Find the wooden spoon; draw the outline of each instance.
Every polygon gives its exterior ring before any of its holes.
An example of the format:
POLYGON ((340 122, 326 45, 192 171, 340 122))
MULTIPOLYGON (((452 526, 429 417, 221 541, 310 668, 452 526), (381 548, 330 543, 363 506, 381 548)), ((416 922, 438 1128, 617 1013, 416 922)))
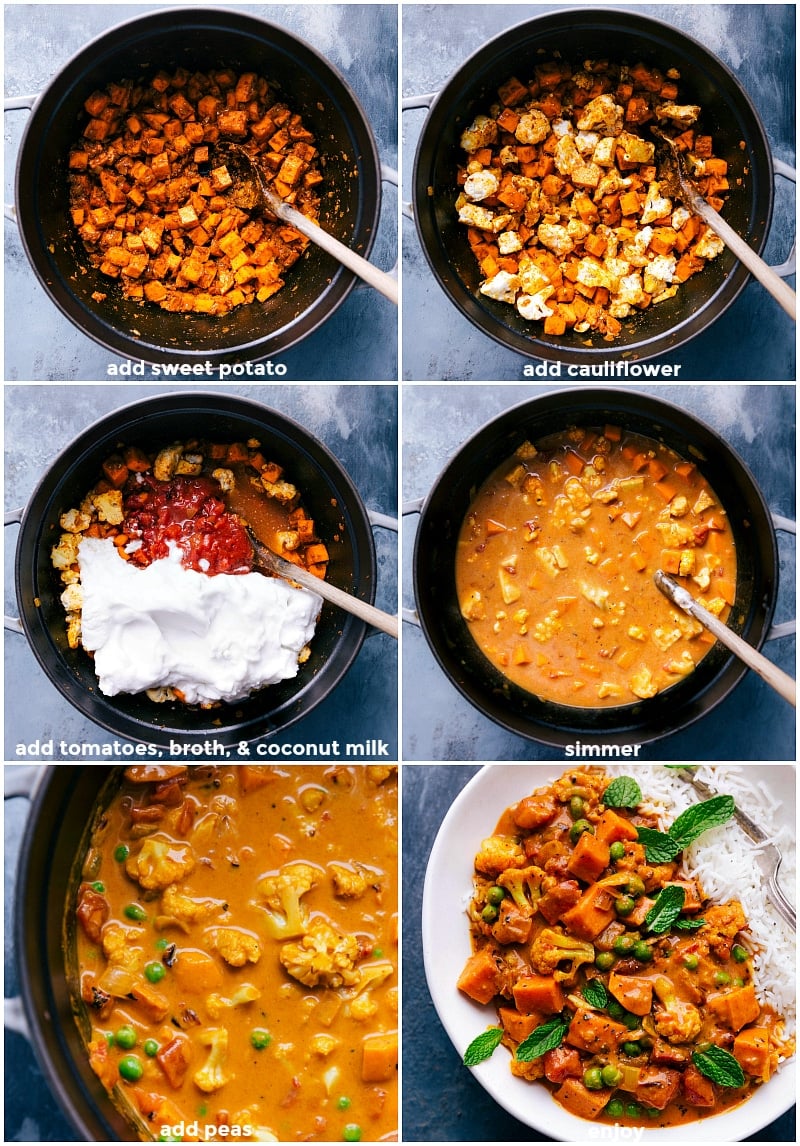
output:
POLYGON ((278 196, 269 184, 257 162, 241 147, 230 143, 217 146, 216 153, 225 163, 234 180, 232 199, 237 205, 249 210, 258 209, 265 210, 301 233, 394 303, 398 305, 398 282, 393 276, 377 268, 278 196))
POLYGON ((788 315, 796 322, 796 294, 791 288, 706 201, 684 172, 681 155, 674 141, 657 127, 651 126, 651 131, 670 149, 672 160, 669 164, 670 173, 674 172, 679 189, 679 194, 685 205, 707 224, 775 299, 788 315))
POLYGON ((661 570, 657 570, 654 575, 654 581, 663 594, 677 606, 698 621, 722 643, 751 668, 786 700, 796 708, 796 682, 788 675, 726 626, 722 621, 697 602, 688 591, 676 583, 661 570))
POLYGON ((288 561, 270 549, 259 540, 249 525, 243 525, 254 550, 257 563, 261 568, 285 580, 293 581, 316 594, 332 604, 355 616, 396 639, 398 638, 398 619, 395 617, 319 578, 304 568, 288 561))

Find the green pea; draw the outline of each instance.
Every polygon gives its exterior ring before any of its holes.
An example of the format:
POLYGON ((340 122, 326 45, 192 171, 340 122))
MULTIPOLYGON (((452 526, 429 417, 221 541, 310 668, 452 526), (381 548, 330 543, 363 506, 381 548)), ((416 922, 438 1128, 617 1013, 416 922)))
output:
POLYGON ((197 1106, 197 1113, 199 1117, 205 1117, 208 1112, 208 1106, 204 1103, 197 1106))
POLYGON ((118 862, 124 862, 128 857, 130 853, 130 850, 127 845, 122 844, 117 847, 114 852, 114 859, 118 862))
POLYGON ((637 1057, 642 1053, 642 1049, 639 1043, 634 1041, 626 1041, 622 1043, 622 1050, 624 1054, 630 1057, 637 1057))
POLYGON ((487 901, 489 905, 497 906, 502 902, 506 895, 505 889, 499 886, 495 885, 488 888, 487 895, 487 901))
POLYGON ((623 1075, 621 1070, 613 1064, 607 1064, 601 1070, 602 1081, 605 1086, 612 1087, 617 1086, 622 1079, 623 1075))
POLYGON ((612 1117, 616 1118, 622 1116, 624 1111, 623 1101, 616 1099, 612 1099, 607 1104, 605 1108, 606 1113, 612 1117))
POLYGON ((623 895, 618 897, 615 903, 615 911, 620 917, 625 917, 631 914, 635 908, 635 901, 630 895, 623 895))
POLYGON ((130 1050, 136 1045, 137 1039, 137 1034, 133 1027, 127 1025, 119 1028, 114 1037, 116 1045, 123 1049, 130 1050))
POLYGON ((645 892, 645 885, 640 876, 632 875, 625 886, 625 890, 627 894, 634 898, 640 898, 645 892))
POLYGON ((661 1112, 657 1108, 651 1107, 646 1107, 645 1112, 649 1118, 653 1119, 658 1118, 661 1112))
POLYGON ((115 1045, 115 1037, 113 1033, 109 1032, 105 1032, 103 1036, 104 1037, 109 1048, 113 1048, 115 1045))
POLYGON ((498 917, 498 908, 491 904, 487 904, 483 909, 481 913, 481 917, 484 922, 489 924, 495 922, 498 917))
POLYGON ((159 1050, 159 1043, 154 1039, 150 1038, 144 1041, 143 1047, 145 1054, 149 1057, 155 1057, 159 1050))
POLYGON ((684 958, 684 964, 687 969, 694 972, 699 966, 699 959, 697 955, 689 954, 684 958))
POLYGON ((374 958, 383 958, 383 950, 381 947, 377 947, 373 950, 372 954, 374 958))
POLYGON ((735 944, 732 949, 731 953, 734 960, 739 963, 745 962, 748 958, 749 954, 747 950, 742 946, 738 944, 735 944))
POLYGON ((341 1110, 345 1110, 349 1108, 351 1104, 351 1099, 346 1096, 341 1096, 337 1101, 337 1107, 341 1110))
POLYGON ((585 804, 585 800, 581 797, 576 795, 571 797, 569 801, 569 814, 574 821, 580 820, 583 815, 585 804))
POLYGON ((155 946, 157 950, 166 950, 170 942, 165 938, 161 937, 155 942, 155 946))
POLYGON ((738 988, 742 988, 744 985, 744 979, 737 977, 733 978, 733 985, 738 988))
POLYGON ((638 940, 633 944, 632 953, 633 957, 642 962, 649 962, 653 957, 653 952, 649 945, 643 940, 638 940))
POLYGON ((621 1019, 625 1014, 625 1008, 615 999, 611 999, 607 1005, 608 1014, 615 1019, 621 1019))
POLYGON ((713 980, 715 985, 722 986, 729 984, 731 980, 731 976, 727 972, 721 971, 717 971, 714 975, 713 980))
POLYGON ((642 1110, 638 1103, 630 1103, 625 1105, 625 1113, 628 1118, 637 1118, 641 1117, 642 1110))
POLYGON ((118 1069, 121 1077, 127 1081, 134 1082, 138 1081, 143 1075, 143 1067, 139 1059, 136 1055, 126 1055, 121 1058, 118 1064, 118 1069))
POLYGON ((149 982, 155 984, 161 981, 165 977, 166 971, 161 962, 153 961, 145 965, 145 975, 149 982))
POLYGON ((576 843, 582 834, 587 833, 595 834, 595 828, 587 819, 577 819, 570 828, 570 838, 572 843, 576 843))
POLYGON ((131 920, 141 922, 147 920, 147 912, 138 903, 130 903, 124 909, 124 915, 131 920))
POLYGON ((636 942, 632 936, 628 935, 624 935, 617 938, 613 941, 613 950, 618 954, 626 955, 631 953, 636 942))
POLYGON ((584 1085, 587 1089, 594 1090, 598 1090, 603 1088, 603 1081, 601 1068, 597 1067, 591 1067, 584 1071, 583 1080, 584 1085))
POLYGON ((343 1140, 349 1142, 356 1142, 361 1141, 362 1135, 362 1128, 357 1124, 347 1124, 343 1130, 343 1140))
POLYGON ((262 1050, 268 1047, 272 1040, 271 1033, 265 1029, 261 1028, 256 1028, 251 1032, 250 1041, 254 1049, 258 1050, 262 1050))
POLYGON ((638 1016, 627 1011, 622 1018, 623 1023, 628 1030, 637 1030, 641 1025, 641 1018, 638 1016))
POLYGON ((617 861, 625 856, 625 845, 620 841, 614 841, 610 846, 610 856, 613 861, 617 861))
POLYGON ((595 965, 599 971, 608 971, 614 966, 615 962, 614 955, 610 952, 599 952, 595 959, 595 965))
POLYGON ((101 881, 96 881, 91 884, 92 889, 96 892, 101 894, 106 891, 105 884, 101 881))

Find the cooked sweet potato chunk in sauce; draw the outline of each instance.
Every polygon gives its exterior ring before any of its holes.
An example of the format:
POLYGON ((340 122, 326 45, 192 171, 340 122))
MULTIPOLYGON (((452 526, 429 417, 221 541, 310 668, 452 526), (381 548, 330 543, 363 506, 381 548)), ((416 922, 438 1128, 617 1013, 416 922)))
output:
MULTIPOLYGON (((775 1012, 768 982, 758 994, 759 950, 739 900, 712 904, 697 878, 684 871, 681 851, 670 862, 656 862, 642 828, 662 835, 654 805, 631 778, 612 779, 600 769, 573 770, 507 808, 476 856, 473 895, 467 910, 472 950, 456 986, 476 1003, 497 1008, 496 1036, 511 1055, 510 1068, 513 1075, 548 1087, 556 1101, 577 1117, 629 1126, 662 1127, 700 1119, 739 1104, 772 1077, 781 1059, 794 1053, 794 1039, 786 1036, 784 1017, 775 1012), (520 811, 535 803, 556 808, 547 822, 529 826, 520 811), (597 839, 609 816, 628 827, 609 843, 597 839), (505 920, 507 906, 526 927, 510 934, 505 920), (596 851, 585 842, 601 843, 596 851)), ((464 1059, 473 1066, 492 1051, 479 1049, 486 1030, 471 1045, 464 1059)), ((695 839, 702 833, 702 810, 694 806, 695 839)))
POLYGON ((313 220, 319 215, 318 187, 322 182, 315 137, 273 84, 253 73, 239 74, 224 68, 208 73, 191 73, 181 67, 171 74, 161 72, 140 82, 124 79, 94 93, 85 101, 86 123, 68 158, 71 218, 90 260, 127 299, 177 312, 222 316, 241 304, 266 301, 285 285, 284 274, 302 254, 309 241, 295 229, 265 215, 256 206, 252 187, 228 168, 226 146, 239 145, 258 164, 275 193, 313 220))
POLYGON ((474 498, 460 532, 456 561, 456 585, 462 615, 482 652, 511 681, 533 694, 566 705, 597 708, 630 704, 656 695, 691 673, 715 642, 703 627, 666 599, 652 581, 659 567, 686 588, 712 612, 726 620, 736 595, 736 561, 733 535, 725 509, 695 463, 683 459, 660 442, 611 425, 566 430, 536 443, 526 442, 487 479, 474 498))
POLYGON ((98 808, 68 918, 68 934, 74 936, 77 972, 72 991, 90 1065, 144 1139, 207 1140, 207 1129, 228 1128, 221 1136, 254 1141, 392 1140, 397 1127, 397 797, 396 766, 200 766, 191 767, 133 766, 110 776, 110 799, 98 808), (161 802, 166 787, 175 785, 180 799, 161 802))

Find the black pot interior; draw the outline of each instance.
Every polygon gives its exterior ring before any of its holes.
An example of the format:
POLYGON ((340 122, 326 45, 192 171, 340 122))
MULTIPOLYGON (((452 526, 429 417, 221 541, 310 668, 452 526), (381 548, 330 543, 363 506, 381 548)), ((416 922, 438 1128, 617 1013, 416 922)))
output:
POLYGON ((36 104, 21 145, 17 173, 17 209, 24 246, 41 282, 62 311, 91 337, 114 352, 153 362, 210 359, 216 362, 278 353, 311 332, 339 305, 354 284, 353 276, 313 244, 288 274, 285 287, 268 301, 239 307, 223 317, 175 314, 124 299, 118 286, 89 264, 84 248, 70 221, 66 162, 70 146, 79 136, 85 98, 108 82, 182 67, 200 71, 223 66, 258 72, 270 81, 315 134, 325 176, 320 225, 365 256, 373 244, 380 199, 379 163, 372 133, 348 85, 319 54, 283 29, 235 11, 190 9, 157 12, 114 28, 84 49, 60 72, 36 104), (97 290, 108 294, 99 304, 91 296, 97 290))
POLYGON ((726 507, 737 550, 736 604, 727 623, 757 648, 763 643, 773 615, 777 588, 777 548, 770 515, 755 481, 742 460, 715 432, 677 407, 643 394, 598 390, 561 391, 512 408, 485 426, 461 448, 434 485, 421 515, 414 552, 414 589, 423 631, 444 672, 468 700, 497 723, 521 735, 557 746, 594 737, 609 743, 650 742, 688 725, 719 703, 747 670, 717 642, 691 675, 651 699, 616 708, 584 709, 541 700, 512 683, 489 662, 475 643, 459 609, 455 588, 455 552, 461 524, 478 487, 526 439, 534 441, 571 425, 594 426, 610 422, 661 441, 683 456, 695 461, 726 507))
POLYGON ((101 795, 104 802, 114 789, 120 769, 61 766, 48 769, 36 794, 20 860, 16 910, 16 945, 23 996, 40 1065, 62 1108, 86 1141, 138 1140, 133 1124, 112 1103, 89 1065, 87 1053, 74 1018, 68 974, 70 951, 74 951, 74 920, 64 916, 80 874, 76 862, 92 825, 92 810, 101 795))
POLYGON ((120 441, 149 448, 194 436, 234 442, 256 436, 269 458, 279 462, 299 489, 330 554, 329 582, 372 603, 375 592, 375 545, 364 505, 349 478, 329 450, 290 419, 259 404, 231 396, 188 393, 147 399, 109 415, 80 436, 53 464, 35 492, 25 512, 17 544, 16 573, 17 600, 26 634, 41 666, 62 694, 88 717, 116 734, 164 745, 176 738, 185 741, 213 736, 222 741, 255 738, 284 728, 311 710, 338 682, 355 659, 366 632, 364 623, 325 604, 312 643, 312 655, 294 678, 263 690, 238 703, 205 710, 178 704, 154 704, 144 696, 103 696, 86 652, 68 649, 60 594, 64 588, 50 562, 50 552, 60 535, 59 516, 79 502, 98 479, 101 463, 120 441))
POLYGON ((497 88, 514 74, 524 83, 532 78, 537 57, 546 59, 556 52, 569 61, 606 58, 616 63, 644 64, 680 70, 680 102, 697 103, 702 109, 702 131, 713 135, 716 156, 728 160, 731 189, 724 212, 727 222, 759 252, 765 245, 772 213, 773 190, 771 153, 757 112, 734 76, 698 42, 667 25, 635 13, 584 9, 547 15, 510 29, 483 46, 446 84, 428 116, 418 145, 414 176, 415 215, 422 246, 439 283, 462 313, 492 338, 523 354, 578 363, 626 356, 639 359, 664 353, 690 339, 726 309, 747 282, 747 272, 727 250, 684 284, 675 297, 623 321, 623 332, 610 345, 596 332, 548 337, 520 317, 515 308, 480 295, 481 272, 468 244, 466 227, 457 223, 455 174, 465 158, 458 138, 477 113, 486 113, 497 97, 497 88))

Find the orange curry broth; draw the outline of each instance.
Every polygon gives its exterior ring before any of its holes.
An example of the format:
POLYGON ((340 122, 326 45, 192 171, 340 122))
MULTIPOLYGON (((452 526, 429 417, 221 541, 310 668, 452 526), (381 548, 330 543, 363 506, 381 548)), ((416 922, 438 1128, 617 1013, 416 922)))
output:
POLYGON ((725 510, 693 462, 684 460, 659 442, 612 425, 601 428, 573 428, 540 441, 536 447, 527 442, 493 472, 474 498, 460 531, 455 566, 458 602, 473 638, 492 664, 518 686, 544 699, 578 707, 613 707, 652 697, 689 674, 714 643, 713 637, 663 596, 652 581, 659 567, 725 620, 735 599, 736 565, 733 537, 725 510))
POLYGON ((77 962, 82 1002, 75 1001, 93 1069, 116 1100, 141 1116, 140 1136, 159 1138, 163 1126, 189 1125, 228 1127, 226 1137, 265 1141, 342 1140, 347 1126, 359 1127, 362 1140, 392 1140, 397 1126, 397 768, 373 766, 143 766, 126 768, 124 783, 96 821, 75 902, 77 962), (125 1079, 125 1056, 135 1056, 141 1077, 125 1079), (276 875, 300 892, 280 896, 287 883, 264 884, 276 875))

